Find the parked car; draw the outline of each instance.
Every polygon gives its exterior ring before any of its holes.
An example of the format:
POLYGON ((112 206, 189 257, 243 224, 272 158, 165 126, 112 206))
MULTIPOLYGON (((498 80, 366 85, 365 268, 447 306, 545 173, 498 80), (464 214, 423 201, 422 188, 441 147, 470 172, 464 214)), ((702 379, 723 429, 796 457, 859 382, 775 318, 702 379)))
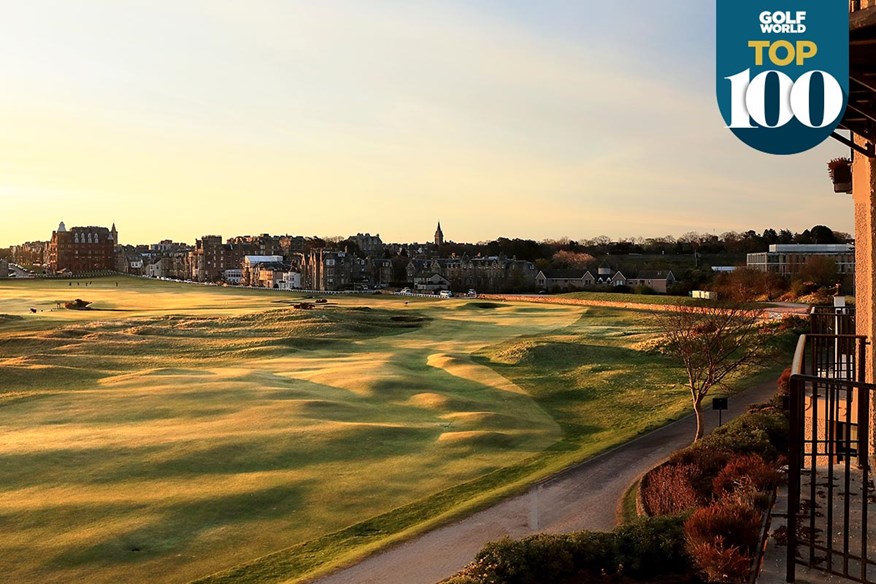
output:
POLYGON ((478 294, 477 295, 477 291, 473 289, 469 289, 467 293, 467 296, 474 298, 476 298, 478 294))
POLYGON ((448 290, 441 290, 438 295, 442 298, 449 298, 453 297, 453 295, 452 291, 448 290))
POLYGON ((412 290, 410 288, 406 287, 402 289, 401 289, 399 293, 402 294, 411 294, 412 292, 412 290))

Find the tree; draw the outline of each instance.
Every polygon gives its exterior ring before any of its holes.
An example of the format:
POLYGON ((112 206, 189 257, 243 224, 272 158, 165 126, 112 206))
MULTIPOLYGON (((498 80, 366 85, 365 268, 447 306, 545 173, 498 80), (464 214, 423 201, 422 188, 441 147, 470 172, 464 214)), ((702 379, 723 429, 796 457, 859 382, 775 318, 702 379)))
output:
POLYGON ((703 437, 702 402, 712 388, 724 385, 728 378, 744 374, 761 365, 771 356, 773 346, 771 336, 763 330, 760 310, 748 309, 739 304, 723 304, 692 306, 676 306, 658 314, 657 319, 664 338, 664 349, 667 354, 680 360, 688 377, 687 387, 690 391, 697 425, 694 443, 703 437))

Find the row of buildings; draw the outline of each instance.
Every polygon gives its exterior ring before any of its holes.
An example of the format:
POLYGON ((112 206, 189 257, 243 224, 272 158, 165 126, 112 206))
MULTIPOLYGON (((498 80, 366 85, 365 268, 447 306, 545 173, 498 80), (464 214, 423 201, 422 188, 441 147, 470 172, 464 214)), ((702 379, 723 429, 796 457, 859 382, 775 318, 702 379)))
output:
MULTIPOLYGON (((533 263, 504 257, 456 257, 432 259, 412 258, 390 254, 378 235, 359 233, 347 239, 341 249, 329 248, 324 240, 296 236, 265 235, 233 237, 225 240, 218 234, 199 237, 192 246, 167 240, 147 246, 120 245, 117 227, 75 227, 68 229, 62 222, 44 247, 42 261, 29 257, 30 263, 44 263, 48 274, 67 275, 113 271, 152 277, 284 289, 306 289, 324 291, 381 287, 403 282, 411 284, 419 291, 473 288, 484 291, 523 291, 534 289, 536 269, 533 263)), ((444 243, 444 236, 439 222, 434 238, 435 248, 439 250, 444 243)), ((27 251, 35 252, 37 245, 33 243, 27 251)), ((421 257, 423 249, 411 250, 421 257)))
MULTIPOLYGON (((342 242, 287 235, 238 236, 224 240, 220 235, 206 235, 196 240, 194 246, 167 240, 144 246, 121 245, 115 224, 111 228, 91 226, 67 228, 62 221, 48 242, 29 242, 12 248, 13 261, 25 265, 44 264, 48 274, 63 275, 114 271, 152 277, 279 288, 296 288, 326 291, 381 286, 404 282, 421 291, 474 289, 485 292, 503 292, 541 290, 556 292, 601 287, 646 286, 664 294, 676 281, 671 271, 645 271, 634 273, 602 267, 595 270, 540 270, 531 262, 501 256, 483 257, 439 257, 445 242, 440 222, 434 235, 434 246, 412 250, 412 258, 400 257, 400 249, 387 247, 377 235, 359 233, 342 242)), ((816 258, 828 258, 835 263, 839 275, 854 274, 854 248, 850 245, 770 245, 768 252, 748 254, 748 268, 792 276, 816 258)))
POLYGON ((598 268, 595 274, 590 270, 541 270, 536 276, 536 282, 538 289, 550 292, 566 292, 604 287, 629 287, 633 288, 643 286, 660 293, 666 293, 669 287, 677 281, 674 275, 670 270, 630 272, 628 277, 621 271, 602 266, 598 268))

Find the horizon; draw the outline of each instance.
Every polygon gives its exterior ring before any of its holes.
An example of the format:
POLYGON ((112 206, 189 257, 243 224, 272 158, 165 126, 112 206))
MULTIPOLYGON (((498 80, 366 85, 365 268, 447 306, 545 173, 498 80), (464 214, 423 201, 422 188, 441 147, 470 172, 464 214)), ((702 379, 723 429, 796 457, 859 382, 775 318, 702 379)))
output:
MULTIPOLYGON (((319 234, 302 232, 294 233, 287 231, 275 232, 263 231, 239 232, 227 234, 207 231, 188 239, 173 237, 157 237, 142 241, 125 241, 124 230, 113 221, 106 225, 93 222, 89 223, 75 224, 62 220, 68 230, 75 227, 104 227, 108 229, 114 224, 119 234, 120 245, 145 245, 156 244, 162 241, 190 244, 194 245, 196 239, 208 236, 221 236, 224 244, 230 238, 256 236, 266 234, 272 236, 299 236, 324 239, 340 237, 345 239, 360 234, 365 235, 378 236, 384 244, 428 244, 432 242, 432 237, 422 240, 405 240, 385 238, 381 233, 367 230, 357 230, 349 233, 319 234)), ((485 239, 465 240, 451 238, 444 234, 446 243, 475 245, 488 243, 503 237, 509 239, 533 240, 539 242, 559 241, 565 239, 580 243, 600 237, 606 236, 613 242, 630 241, 637 238, 653 239, 670 237, 676 239, 690 233, 703 234, 720 237, 729 232, 743 233, 754 230, 760 236, 767 229, 781 230, 786 229, 795 234, 803 232, 823 223, 816 223, 803 227, 769 226, 758 228, 699 231, 693 229, 678 233, 669 233, 653 235, 632 234, 620 236, 613 236, 603 233, 574 237, 567 234, 554 236, 527 237, 516 234, 504 234, 485 239)), ((49 242, 61 221, 52 229, 47 238, 31 238, 20 241, 8 243, 0 242, 0 248, 9 248, 27 243, 42 242, 49 242)), ((850 235, 853 241, 855 233, 825 225, 835 232, 850 235)))
POLYGON ((535 7, 525 2, 376 0, 366 6, 347 0, 319 3, 260 0, 245 6, 218 2, 84 3, 38 0, 9 6, 0 25, 4 91, 0 97, 0 200, 5 216, 0 246, 44 239, 60 221, 121 225, 125 241, 194 240, 200 231, 228 234, 242 232, 338 233, 355 224, 397 241, 429 239, 439 216, 450 227, 448 237, 460 241, 490 240, 508 234, 534 239, 607 235, 613 238, 748 230, 754 221, 800 229, 818 222, 852 231, 852 199, 833 195, 825 163, 849 150, 833 140, 799 156, 777 157, 754 152, 724 128, 714 93, 715 6, 691 0, 671 0, 626 12, 594 2, 549 0, 535 7))

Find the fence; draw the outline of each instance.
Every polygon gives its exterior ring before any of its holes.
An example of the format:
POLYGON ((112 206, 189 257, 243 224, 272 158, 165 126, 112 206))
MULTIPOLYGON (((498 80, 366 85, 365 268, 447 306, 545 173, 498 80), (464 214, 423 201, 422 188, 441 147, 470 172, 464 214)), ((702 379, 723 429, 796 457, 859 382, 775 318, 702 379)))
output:
MULTIPOLYGON (((801 335, 795 354, 790 382, 789 414, 790 418, 787 582, 794 582, 797 564, 801 564, 861 583, 876 583, 876 552, 869 549, 871 514, 874 508, 869 463, 869 409, 875 386, 864 382, 866 337, 852 334, 817 334, 801 335)), ((813 329, 849 330, 849 315, 828 314, 820 322, 813 318, 813 329)))

